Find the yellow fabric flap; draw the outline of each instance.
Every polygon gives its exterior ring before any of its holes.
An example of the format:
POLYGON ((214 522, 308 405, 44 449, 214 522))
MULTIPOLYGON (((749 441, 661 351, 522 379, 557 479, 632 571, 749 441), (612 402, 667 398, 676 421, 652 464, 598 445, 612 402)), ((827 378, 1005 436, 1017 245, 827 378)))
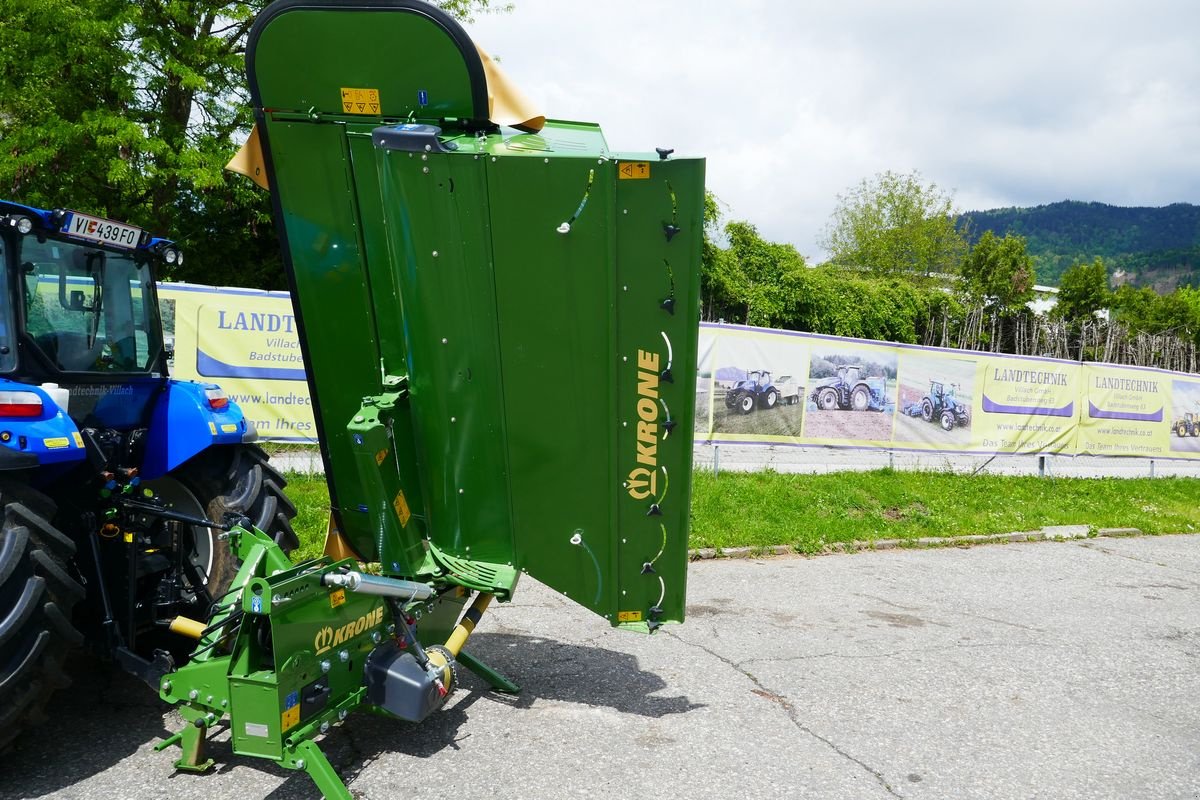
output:
POLYGON ((532 132, 540 131, 544 127, 546 118, 507 76, 493 58, 476 44, 483 65, 489 96, 489 120, 497 125, 513 127, 532 132))
POLYGON ((234 172, 247 176, 263 189, 271 189, 266 171, 257 123, 253 128, 246 142, 233 158, 226 165, 225 169, 234 172))

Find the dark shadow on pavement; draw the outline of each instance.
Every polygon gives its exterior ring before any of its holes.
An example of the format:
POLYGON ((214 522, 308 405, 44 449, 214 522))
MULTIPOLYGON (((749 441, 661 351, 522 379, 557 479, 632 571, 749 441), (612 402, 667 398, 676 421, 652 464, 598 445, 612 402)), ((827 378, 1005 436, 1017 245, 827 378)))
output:
MULTIPOLYGON (((565 643, 540 637, 480 632, 471 638, 468 651, 522 686, 522 692, 514 697, 490 691, 488 685, 460 666, 461 688, 449 706, 417 725, 359 712, 324 738, 320 744, 344 782, 349 782, 382 755, 391 753, 424 758, 457 746, 457 741, 471 734, 462 728, 476 702, 498 702, 519 710, 539 701, 578 703, 651 718, 683 713, 702 707, 681 695, 661 697, 655 694, 669 687, 662 678, 639 667, 635 656, 592 646, 565 643)), ((80 655, 69 669, 75 683, 55 696, 47 709, 49 720, 20 739, 12 750, 0 757, 0 800, 43 797, 69 788, 109 768, 172 733, 163 717, 169 709, 146 684, 89 656, 80 655)), ((233 756, 227 736, 217 734, 208 751, 220 772, 241 764, 288 779, 267 797, 271 800, 313 800, 321 796, 307 775, 282 769, 267 761, 233 756)), ((173 775, 186 782, 189 793, 204 776, 173 775)), ((172 762, 178 757, 178 748, 150 756, 172 762)), ((166 794, 178 794, 167 782, 166 794)))

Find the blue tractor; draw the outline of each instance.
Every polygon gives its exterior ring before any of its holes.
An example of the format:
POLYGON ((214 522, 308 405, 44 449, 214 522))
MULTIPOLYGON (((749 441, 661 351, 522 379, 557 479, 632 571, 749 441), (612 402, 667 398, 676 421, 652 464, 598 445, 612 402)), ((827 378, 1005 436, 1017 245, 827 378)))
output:
POLYGON ((943 382, 934 380, 930 382, 930 389, 928 394, 924 396, 921 402, 908 405, 904 409, 904 413, 912 417, 920 416, 925 422, 938 423, 947 433, 957 426, 968 427, 970 422, 970 411, 966 404, 956 397, 960 387, 956 384, 947 385, 943 382))
POLYGON ((725 403, 726 407, 737 411, 744 415, 752 412, 757 407, 768 409, 775 408, 780 399, 780 392, 773 382, 770 371, 760 370, 748 371, 746 378, 738 381, 726 392, 725 403))
POLYGON ((885 390, 887 381, 881 377, 861 377, 862 367, 858 365, 838 365, 836 375, 819 382, 810 393, 810 400, 821 410, 884 411, 887 406, 885 390))
POLYGON ((154 278, 156 266, 178 264, 184 256, 175 244, 129 225, 69 210, 46 211, 0 200, 0 250, 5 280, 0 302, 0 678, 0 750, 13 741, 25 725, 37 719, 49 694, 66 682, 63 668, 73 648, 82 644, 154 685, 195 642, 171 630, 175 618, 207 619, 207 610, 227 589, 237 569, 229 548, 217 544, 229 518, 247 519, 289 549, 297 544, 290 522, 296 510, 282 492, 285 482, 255 443, 257 432, 217 385, 169 380, 154 278))

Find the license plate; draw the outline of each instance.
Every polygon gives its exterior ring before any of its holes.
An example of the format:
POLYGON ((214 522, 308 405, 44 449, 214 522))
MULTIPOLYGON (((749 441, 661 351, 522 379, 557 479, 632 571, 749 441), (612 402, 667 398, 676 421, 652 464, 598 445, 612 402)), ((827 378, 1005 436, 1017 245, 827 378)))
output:
POLYGON ((142 232, 139 228, 110 220, 94 217, 77 212, 69 212, 61 231, 69 236, 103 244, 128 249, 136 248, 141 238, 142 232))

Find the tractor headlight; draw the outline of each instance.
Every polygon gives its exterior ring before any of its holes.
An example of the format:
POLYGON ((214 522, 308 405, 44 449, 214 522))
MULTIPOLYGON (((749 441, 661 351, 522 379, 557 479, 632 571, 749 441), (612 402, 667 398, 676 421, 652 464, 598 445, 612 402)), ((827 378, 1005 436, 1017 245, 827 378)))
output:
POLYGON ((11 215, 5 218, 4 223, 15 229, 19 234, 26 235, 32 232, 34 226, 32 218, 22 215, 11 215))
POLYGON ((166 264, 173 265, 177 263, 178 257, 178 251, 172 248, 168 248, 163 251, 163 257, 166 264))

